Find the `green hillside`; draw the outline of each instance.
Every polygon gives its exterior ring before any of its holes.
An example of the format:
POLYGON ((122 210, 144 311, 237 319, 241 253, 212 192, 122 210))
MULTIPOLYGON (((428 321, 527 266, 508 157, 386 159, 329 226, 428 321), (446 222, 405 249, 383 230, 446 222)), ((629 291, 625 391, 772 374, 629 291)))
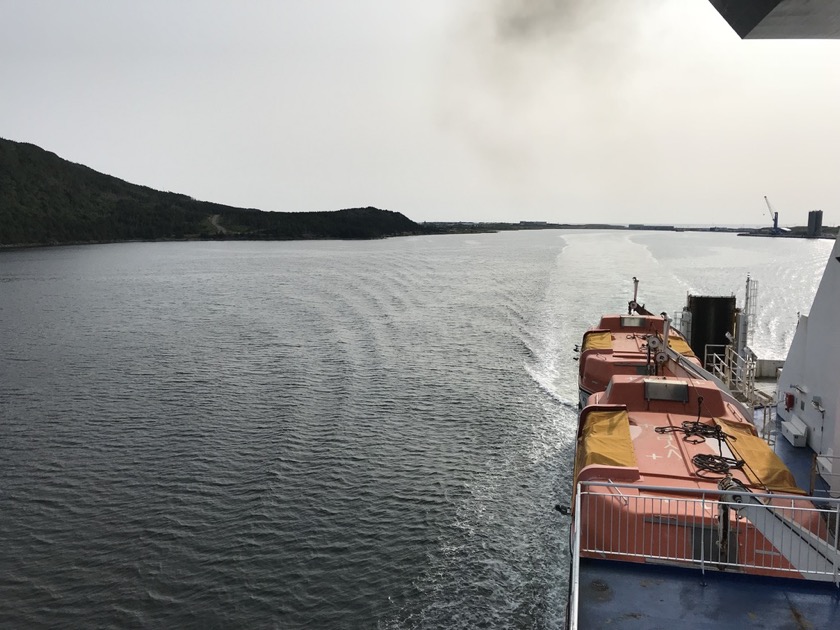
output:
POLYGON ((34 145, 0 139, 0 245, 51 244, 149 239, 215 238, 228 239, 317 239, 322 238, 363 239, 412 234, 428 233, 429 229, 421 226, 399 213, 368 207, 325 212, 269 212, 239 208, 195 200, 185 195, 160 191, 126 182, 63 159, 34 145))

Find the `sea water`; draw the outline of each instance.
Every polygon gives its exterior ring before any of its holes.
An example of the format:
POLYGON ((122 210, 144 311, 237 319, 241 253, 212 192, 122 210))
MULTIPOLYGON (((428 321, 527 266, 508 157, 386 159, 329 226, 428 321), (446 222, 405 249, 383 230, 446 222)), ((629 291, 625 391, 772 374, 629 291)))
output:
POLYGON ((761 357, 784 358, 800 312, 807 312, 832 242, 738 237, 731 234, 604 231, 526 231, 349 242, 134 243, 0 252, 0 627, 100 627, 399 628, 562 627, 568 580, 568 519, 552 508, 569 500, 577 395, 573 347, 604 312, 622 312, 632 297, 632 276, 641 279, 639 301, 655 312, 679 310, 687 293, 743 296, 747 273, 759 282, 759 317, 753 345, 761 357))

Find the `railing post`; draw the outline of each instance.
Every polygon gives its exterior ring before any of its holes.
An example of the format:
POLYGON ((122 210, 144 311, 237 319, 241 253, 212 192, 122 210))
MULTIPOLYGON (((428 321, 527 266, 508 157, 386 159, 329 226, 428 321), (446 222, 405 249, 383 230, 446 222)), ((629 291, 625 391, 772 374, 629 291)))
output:
MULTIPOLYGON (((839 550, 838 543, 840 539, 840 503, 838 503, 835 512, 835 525, 834 548, 839 550)), ((836 587, 840 587, 840 568, 835 560, 834 573, 834 581, 836 587)))
POLYGON ((581 520, 581 500, 582 484, 578 483, 575 494, 575 510, 572 522, 574 529, 574 536, 572 556, 572 570, 570 578, 571 582, 571 594, 569 622, 569 630, 576 630, 578 626, 579 592, 579 575, 581 532, 580 524, 581 520))
POLYGON ((701 515, 700 519, 701 525, 701 570, 702 580, 701 585, 706 586, 705 579, 705 527, 703 526, 705 515, 706 514, 705 509, 705 493, 701 497, 701 515))

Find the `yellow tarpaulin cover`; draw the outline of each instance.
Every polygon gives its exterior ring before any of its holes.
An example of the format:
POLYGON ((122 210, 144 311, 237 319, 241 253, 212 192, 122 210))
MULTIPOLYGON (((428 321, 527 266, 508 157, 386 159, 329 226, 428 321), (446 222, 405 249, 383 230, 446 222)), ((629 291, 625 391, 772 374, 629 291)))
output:
POLYGON ((736 440, 727 440, 727 444, 737 458, 746 462, 742 470, 753 485, 764 486, 775 492, 791 494, 806 494, 804 490, 797 487, 795 479, 791 472, 763 439, 754 435, 748 426, 715 418, 716 424, 727 433, 735 436, 736 440))
POLYGON ((580 470, 586 466, 594 464, 637 468, 637 461, 629 430, 629 418, 627 410, 616 410, 594 411, 587 413, 584 426, 578 440, 577 455, 575 475, 576 480, 580 470))
POLYGON ((669 341, 669 346, 675 351, 682 355, 689 357, 696 357, 695 353, 693 352, 688 344, 683 338, 676 336, 670 336, 669 341))
POLYGON ((591 349, 612 349, 612 342, 611 333, 608 331, 601 331, 599 332, 589 332, 584 337, 582 348, 582 352, 591 349))

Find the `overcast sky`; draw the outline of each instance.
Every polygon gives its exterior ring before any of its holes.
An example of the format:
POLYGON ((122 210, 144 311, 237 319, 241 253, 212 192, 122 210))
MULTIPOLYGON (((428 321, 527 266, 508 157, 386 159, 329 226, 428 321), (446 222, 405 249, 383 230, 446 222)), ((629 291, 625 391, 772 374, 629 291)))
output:
POLYGON ((283 211, 329 210, 370 205, 402 212, 414 220, 518 220, 746 224, 769 222, 763 196, 768 195, 783 225, 806 225, 808 210, 823 209, 825 224, 840 225, 840 41, 741 41, 707 0, 105 0, 0 0, 0 137, 34 143, 65 158, 135 183, 233 205, 283 211))

